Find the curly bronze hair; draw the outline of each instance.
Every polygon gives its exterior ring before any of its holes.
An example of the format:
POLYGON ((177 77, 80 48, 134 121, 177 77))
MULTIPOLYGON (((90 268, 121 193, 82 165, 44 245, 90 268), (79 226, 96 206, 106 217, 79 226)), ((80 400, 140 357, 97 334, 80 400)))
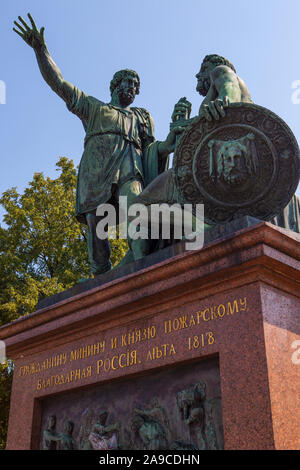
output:
POLYGON ((114 75, 110 83, 110 92, 112 96, 114 90, 118 87, 122 80, 122 79, 128 75, 133 75, 138 81, 138 85, 137 89, 136 94, 139 94, 140 88, 140 79, 138 74, 134 70, 126 69, 122 69, 124 70, 117 71, 114 75))
POLYGON ((227 59, 219 55, 215 54, 210 54, 212 55, 206 55, 204 59, 203 60, 202 64, 206 62, 209 62, 215 65, 216 66, 221 65, 225 65, 229 67, 236 73, 236 70, 232 63, 227 59))

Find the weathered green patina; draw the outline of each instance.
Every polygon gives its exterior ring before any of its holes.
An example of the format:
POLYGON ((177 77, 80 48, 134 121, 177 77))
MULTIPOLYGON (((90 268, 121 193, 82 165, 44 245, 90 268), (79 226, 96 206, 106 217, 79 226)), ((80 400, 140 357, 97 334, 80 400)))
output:
MULTIPOLYGON (((92 272, 96 274, 103 273, 111 268, 110 257, 110 249, 108 240, 97 237, 96 228, 99 218, 96 214, 97 206, 109 202, 117 206, 118 195, 127 196, 129 206, 138 194, 160 173, 168 168, 168 157, 175 147, 176 135, 182 132, 181 127, 171 130, 165 141, 155 141, 153 121, 148 111, 142 108, 130 107, 140 90, 140 82, 137 72, 127 69, 115 73, 110 85, 111 101, 107 104, 86 94, 65 80, 50 55, 44 40, 44 26, 39 31, 32 17, 28 14, 31 27, 20 17, 14 30, 29 45, 34 49, 41 74, 47 83, 65 102, 69 110, 80 118, 86 131, 84 151, 79 168, 76 199, 76 217, 88 226, 88 249, 92 272)), ((146 240, 128 240, 134 259, 140 258, 145 251, 146 240)))
MULTIPOLYGON (((181 98, 174 108, 170 133, 164 142, 155 141, 153 120, 147 109, 130 107, 140 89, 140 79, 135 71, 127 69, 115 73, 110 85, 111 101, 106 103, 86 94, 65 80, 49 53, 44 40, 44 28, 38 29, 29 13, 30 26, 20 17, 15 30, 35 51, 40 70, 46 82, 65 102, 69 110, 81 119, 86 133, 83 152, 78 175, 76 199, 76 217, 88 226, 88 250, 92 273, 99 274, 111 270, 109 240, 97 236, 97 225, 103 216, 98 216, 97 209, 101 204, 110 203, 117 208, 119 196, 127 196, 127 207, 136 202, 149 207, 153 204, 200 203, 209 204, 208 200, 202 197, 201 189, 204 184, 201 179, 211 180, 215 186, 211 189, 214 194, 219 186, 223 188, 224 196, 219 197, 220 201, 239 206, 240 192, 251 184, 249 177, 256 177, 256 166, 249 170, 246 163, 255 157, 256 147, 261 145, 251 130, 244 135, 226 134, 211 139, 208 143, 210 148, 210 165, 214 164, 207 173, 205 169, 207 158, 191 155, 193 142, 199 146, 198 137, 193 136, 193 129, 201 134, 207 133, 226 117, 227 124, 232 124, 227 115, 227 109, 231 103, 253 104, 248 90, 243 80, 238 76, 234 67, 227 59, 215 54, 206 56, 197 75, 197 91, 204 97, 197 116, 190 120, 191 104, 186 98, 181 98), (168 169, 168 155, 176 149, 172 169, 168 169), (185 129, 186 144, 180 137, 185 129), (200 197, 193 185, 200 187, 200 197), (226 153, 221 151, 226 143, 226 153), (211 129, 206 123, 212 123, 211 129)), ((150 240, 128 238, 130 249, 122 264, 144 257, 154 249, 150 240)), ((239 207, 232 209, 232 213, 223 217, 223 207, 216 207, 206 219, 205 231, 213 224, 239 217, 239 207)), ((263 189, 270 175, 266 175, 257 180, 263 189)), ((269 210, 261 207, 261 214, 276 214, 276 207, 269 210)), ((282 207, 288 197, 278 197, 278 207, 282 207)), ((244 117, 246 129, 250 114, 244 117)), ((241 215, 253 214, 245 209, 241 215)), ((295 144, 291 153, 297 153, 295 144)), ((286 152, 280 152, 286 160, 286 152)), ((298 174, 298 162, 294 170, 298 174)), ((213 193, 208 198, 216 199, 213 193)))
MULTIPOLYGON (((237 102, 252 102, 249 92, 244 82, 236 73, 234 66, 226 58, 214 54, 206 56, 203 61, 199 72, 196 76, 197 80, 197 91, 205 97, 201 104, 199 111, 199 115, 192 119, 189 119, 191 111, 191 103, 185 97, 180 99, 173 109, 171 129, 182 128, 187 127, 193 123, 195 119, 204 118, 208 121, 219 120, 226 115, 226 109, 230 103, 237 102)), ((178 202, 180 198, 178 193, 173 169, 169 169, 168 171, 161 174, 136 198, 135 202, 144 204, 148 206, 155 203, 167 202, 171 204, 178 202)), ((206 225, 207 230, 210 227, 206 225)))
POLYGON ((87 96, 81 91, 74 87, 72 99, 68 104, 68 109, 78 116, 82 121, 86 131, 84 151, 79 169, 78 178, 76 206, 76 214, 79 219, 84 222, 85 214, 96 209, 100 203, 104 203, 112 197, 112 185, 117 183, 120 187, 131 178, 141 179, 143 185, 147 184, 163 170, 167 161, 160 162, 158 150, 159 142, 154 142, 154 126, 151 116, 146 110, 139 108, 124 109, 110 104, 106 104, 92 97, 87 96))
POLYGON ((300 165, 298 144, 288 126, 272 112, 254 104, 245 83, 237 74, 233 65, 225 58, 214 54, 206 56, 197 75, 197 91, 204 97, 199 110, 199 115, 189 120, 192 104, 182 97, 175 106, 172 116, 171 128, 178 126, 185 127, 186 131, 179 139, 175 152, 172 169, 161 174, 134 200, 149 207, 153 204, 163 203, 176 204, 205 204, 205 231, 212 225, 222 223, 247 215, 264 220, 270 220, 284 227, 297 231, 297 220, 299 212, 296 195, 291 201, 284 213, 274 218, 284 207, 293 195, 299 180, 300 165))

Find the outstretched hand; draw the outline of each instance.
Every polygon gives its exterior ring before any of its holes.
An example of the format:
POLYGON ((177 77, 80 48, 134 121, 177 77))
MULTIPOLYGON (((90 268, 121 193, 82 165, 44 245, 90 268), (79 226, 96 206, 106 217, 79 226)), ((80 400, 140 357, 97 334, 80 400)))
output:
POLYGON ((31 24, 31 27, 27 24, 21 16, 18 16, 18 19, 21 24, 15 21, 14 23, 18 29, 14 28, 13 29, 26 43, 34 49, 37 49, 42 46, 46 46, 44 39, 44 26, 39 31, 33 19, 29 13, 27 14, 31 24))

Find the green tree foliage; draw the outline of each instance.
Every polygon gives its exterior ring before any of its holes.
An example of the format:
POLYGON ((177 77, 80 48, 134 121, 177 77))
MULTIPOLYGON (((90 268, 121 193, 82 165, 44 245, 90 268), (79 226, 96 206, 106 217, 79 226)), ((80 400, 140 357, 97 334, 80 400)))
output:
MULTIPOLYGON (((36 173, 23 194, 18 194, 16 188, 10 189, 3 193, 0 202, 6 211, 4 218, 6 228, 0 227, 0 324, 6 323, 34 310, 39 300, 71 287, 81 279, 90 277, 90 269, 88 260, 84 225, 78 223, 74 215, 76 183, 76 170, 72 161, 62 156, 56 165, 60 173, 57 179, 46 178, 40 173, 36 173)), ((127 242, 123 240, 111 240, 112 250, 112 262, 115 266, 127 251, 127 242)))
MULTIPOLYGON (((49 178, 40 173, 36 173, 23 194, 19 194, 15 187, 4 192, 0 201, 6 212, 4 218, 5 226, 0 227, 0 325, 10 322, 35 310, 37 302, 43 298, 50 296, 71 287, 81 279, 91 277, 87 253, 85 226, 78 223, 75 217, 76 168, 71 160, 62 156, 56 164, 59 174, 56 179, 49 178)), ((0 381, 0 447, 4 445, 5 439, 3 432, 7 425, 8 413, 8 405, 12 374, 11 369, 2 365, 0 381)), ((114 266, 120 261, 127 251, 127 242, 123 240, 111 240, 112 255, 111 259, 114 266)))

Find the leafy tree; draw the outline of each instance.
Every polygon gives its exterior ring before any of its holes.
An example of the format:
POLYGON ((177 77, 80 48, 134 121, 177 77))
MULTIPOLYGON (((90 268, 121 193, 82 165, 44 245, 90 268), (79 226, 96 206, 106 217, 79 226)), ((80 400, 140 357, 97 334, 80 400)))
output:
MULTIPOLYGON (((23 194, 19 195, 15 187, 4 192, 0 201, 6 212, 4 219, 7 228, 0 227, 0 324, 6 323, 34 310, 39 300, 71 287, 81 279, 90 277, 90 269, 87 254, 85 226, 77 222, 74 215, 76 183, 76 170, 72 161, 62 156, 56 165, 60 175, 55 179, 46 178, 40 173, 36 173, 23 194)), ((117 264, 127 251, 127 242, 123 240, 111 240, 113 265, 117 264)))
MULTIPOLYGON (((18 194, 16 188, 11 188, 3 193, 0 202, 7 212, 4 217, 5 227, 0 227, 0 325, 13 321, 23 315, 34 311, 39 300, 57 293, 71 287, 81 279, 90 277, 90 268, 87 253, 85 226, 77 222, 75 215, 76 170, 72 161, 62 156, 56 164, 59 175, 56 179, 47 178, 41 173, 36 173, 23 194, 18 194)), ((6 436, 4 431, 7 425, 12 368, 3 365, 0 371, 0 448, 4 445, 6 436)), ((111 240, 112 255, 111 259, 114 266, 120 261, 127 251, 127 240, 111 240)))

